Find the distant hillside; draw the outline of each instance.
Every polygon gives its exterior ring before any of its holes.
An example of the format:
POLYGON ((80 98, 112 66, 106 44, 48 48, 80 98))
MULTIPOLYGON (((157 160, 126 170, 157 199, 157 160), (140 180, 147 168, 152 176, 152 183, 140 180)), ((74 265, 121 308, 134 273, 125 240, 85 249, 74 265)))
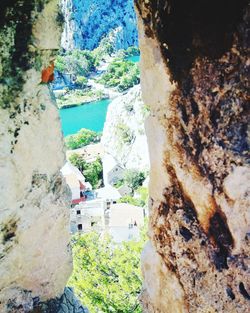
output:
POLYGON ((136 19, 134 8, 133 0, 62 0, 62 11, 65 21, 65 25, 62 37, 62 47, 67 50, 76 48, 79 49, 87 49, 92 50, 98 46, 102 38, 108 37, 113 44, 115 50, 124 49, 129 47, 138 45, 138 41, 136 19))
POLYGON ((129 90, 127 94, 117 97, 109 106, 108 110, 102 138, 102 143, 104 147, 104 153, 112 156, 114 160, 124 168, 129 169, 135 169, 144 171, 149 169, 149 159, 146 134, 145 135, 144 123, 145 119, 148 114, 148 111, 141 98, 141 93, 140 86, 138 85, 129 90))

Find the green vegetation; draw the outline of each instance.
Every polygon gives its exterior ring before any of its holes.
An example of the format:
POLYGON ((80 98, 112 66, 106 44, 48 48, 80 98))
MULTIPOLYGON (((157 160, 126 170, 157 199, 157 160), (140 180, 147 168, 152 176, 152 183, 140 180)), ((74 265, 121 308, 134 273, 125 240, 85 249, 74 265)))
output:
POLYGON ((129 144, 133 141, 134 137, 134 136, 130 129, 126 124, 122 123, 118 123, 116 126, 116 131, 118 138, 120 138, 122 144, 124 143, 129 144))
POLYGON ((139 206, 143 206, 140 200, 141 199, 134 198, 134 197, 130 195, 125 195, 127 196, 124 196, 117 201, 120 203, 128 203, 132 205, 139 206))
POLYGON ((92 185, 93 189, 97 189, 98 188, 102 185, 103 181, 103 170, 102 163, 100 158, 97 158, 94 162, 88 163, 87 163, 81 155, 74 153, 69 157, 70 162, 80 170, 84 176, 87 182, 88 182, 92 185))
POLYGON ((124 174, 124 183, 133 190, 133 192, 139 188, 143 183, 146 177, 144 172, 142 172, 135 170, 126 170, 124 174))
POLYGON ((82 128, 80 131, 73 135, 68 135, 70 136, 65 137, 65 143, 67 148, 72 150, 75 149, 80 148, 84 146, 88 145, 91 143, 96 143, 100 141, 100 134, 91 130, 82 128))
POLYGON ((60 53, 57 57, 55 63, 55 68, 59 73, 64 74, 72 74, 78 77, 86 77, 99 65, 100 61, 104 60, 106 56, 110 56, 114 51, 113 47, 108 38, 103 38, 100 44, 97 48, 92 51, 88 50, 80 50, 76 49, 60 53))
POLYGON ((140 203, 141 201, 141 206, 146 206, 148 201, 149 195, 148 189, 149 188, 145 187, 142 186, 138 188, 135 193, 139 195, 140 203))
POLYGON ((128 47, 127 51, 126 49, 125 52, 126 57, 135 56, 140 55, 140 51, 138 47, 134 46, 130 46, 132 47, 128 47))
POLYGON ((92 52, 87 50, 81 50, 75 49, 65 52, 61 52, 61 54, 57 56, 55 63, 55 68, 58 72, 66 74, 73 74, 77 76, 82 76, 86 77, 89 73, 95 69, 95 57, 94 57, 92 52))
POLYGON ((98 81, 98 82, 103 84, 107 87, 117 87, 118 90, 122 92, 132 87, 140 82, 140 75, 138 65, 130 61, 126 60, 122 58, 120 59, 116 58, 110 63, 106 72, 101 77, 98 81))
POLYGON ((57 97, 57 104, 60 109, 62 108, 66 108, 80 105, 94 101, 105 99, 108 97, 100 90, 96 90, 86 89, 86 88, 82 90, 77 89, 73 90, 68 90, 64 95, 58 96, 57 97))
POLYGON ((140 55, 140 51, 138 47, 134 46, 131 46, 130 48, 129 46, 127 50, 122 49, 118 51, 116 56, 119 58, 125 59, 129 57, 136 56, 140 55))
POLYGON ((115 313, 141 313, 142 310, 139 304, 138 297, 141 291, 142 283, 142 279, 140 269, 140 255, 146 239, 146 226, 143 231, 139 242, 132 241, 128 242, 123 242, 120 246, 113 243, 109 237, 102 238, 97 233, 91 233, 75 236, 72 241, 74 266, 73 272, 68 284, 74 288, 80 300, 89 308, 90 312, 115 313))
POLYGON ((88 80, 85 76, 77 76, 76 79, 76 85, 81 88, 86 88, 88 80))
POLYGON ((104 37, 101 41, 99 45, 96 49, 92 50, 94 51, 92 52, 95 59, 95 64, 97 67, 100 63, 100 62, 105 60, 105 57, 110 56, 114 53, 114 48, 108 37, 104 37))
POLYGON ((114 183, 114 187, 117 188, 119 188, 124 185, 124 181, 125 180, 122 179, 118 180, 118 181, 114 183))
POLYGON ((141 187, 146 177, 146 175, 145 173, 134 169, 135 170, 126 170, 124 173, 124 178, 116 182, 116 183, 114 186, 117 188, 121 187, 122 185, 126 185, 131 188, 133 193, 138 190, 140 193, 144 191, 143 187, 141 187))
POLYGON ((118 202, 123 203, 128 203, 137 206, 144 207, 147 205, 148 197, 148 188, 144 187, 139 187, 135 192, 136 197, 131 195, 128 195, 124 196, 118 200, 118 202))

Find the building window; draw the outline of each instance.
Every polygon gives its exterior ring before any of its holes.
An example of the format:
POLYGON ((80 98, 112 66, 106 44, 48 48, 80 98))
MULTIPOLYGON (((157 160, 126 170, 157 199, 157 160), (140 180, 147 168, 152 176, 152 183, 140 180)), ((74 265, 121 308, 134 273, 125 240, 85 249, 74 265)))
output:
POLYGON ((91 227, 95 226, 96 224, 96 222, 91 222, 91 227))
POLYGON ((82 224, 78 224, 78 226, 77 226, 79 231, 80 231, 84 228, 82 228, 82 224))
POLYGON ((76 215, 78 215, 82 214, 81 213, 80 209, 79 211, 78 209, 76 213, 78 214, 76 215))

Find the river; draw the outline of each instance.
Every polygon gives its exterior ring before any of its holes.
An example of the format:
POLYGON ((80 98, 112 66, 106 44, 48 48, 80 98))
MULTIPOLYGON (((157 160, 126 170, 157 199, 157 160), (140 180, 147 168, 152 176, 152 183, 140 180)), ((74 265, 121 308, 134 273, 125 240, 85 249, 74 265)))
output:
POLYGON ((107 99, 101 100, 78 106, 70 108, 62 109, 59 110, 61 120, 62 128, 64 136, 76 133, 78 131, 82 128, 87 128, 99 132, 101 132, 103 129, 106 117, 108 106, 111 101, 112 100, 107 99))
MULTIPOLYGON (((70 108, 63 109, 59 109, 62 127, 64 136, 74 134, 80 130, 81 128, 85 128, 99 132, 103 131, 105 121, 108 107, 109 103, 113 100, 106 99, 104 100, 96 101, 86 104, 70 108)), ((140 56, 135 56, 129 57, 126 59, 135 63, 139 62, 140 56)))

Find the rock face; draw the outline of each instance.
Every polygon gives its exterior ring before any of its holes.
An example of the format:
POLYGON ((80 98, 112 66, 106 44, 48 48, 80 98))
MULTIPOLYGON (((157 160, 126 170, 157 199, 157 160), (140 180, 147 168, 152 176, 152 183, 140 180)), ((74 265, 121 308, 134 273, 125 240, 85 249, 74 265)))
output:
POLYGON ((151 1, 137 0, 136 4, 139 20, 139 37, 141 53, 141 80, 143 100, 149 106, 151 112, 146 124, 149 145, 151 166, 150 181, 150 203, 151 207, 149 231, 150 241, 144 249, 142 266, 144 277, 144 288, 142 299, 145 312, 175 313, 184 312, 202 313, 223 312, 247 312, 249 308, 250 293, 249 260, 249 184, 250 172, 248 164, 249 134, 248 130, 249 110, 247 106, 247 21, 249 17, 246 1, 202 1, 151 1))
POLYGON ((125 49, 131 46, 138 44, 136 21, 133 0, 62 0, 61 2, 65 23, 62 39, 62 47, 67 50, 75 48, 92 50, 97 47, 103 37, 109 37, 115 49, 125 49))
POLYGON ((39 313, 43 312, 48 313, 89 313, 88 309, 81 304, 74 294, 74 291, 69 287, 64 289, 64 293, 59 297, 43 302, 37 297, 32 298, 29 292, 24 292, 22 297, 18 297, 8 302, 8 308, 9 312, 25 312, 39 313), (25 304, 23 301, 25 295, 25 304))
MULTIPOLYGON (((103 132, 102 141, 105 155, 110 155, 116 163, 120 165, 122 168, 131 169, 135 169, 144 171, 149 169, 149 159, 147 141, 144 127, 144 123, 146 116, 148 113, 147 109, 143 103, 141 97, 141 93, 140 86, 138 85, 130 89, 128 93, 118 97, 110 103, 108 110, 103 132)), ((104 173, 104 178, 106 175, 105 170, 106 166, 105 159, 108 163, 110 159, 104 157, 103 161, 104 173)))
POLYGON ((42 70, 46 69, 43 73, 44 80, 49 67, 59 47, 61 31, 60 15, 58 15, 58 4, 57 0, 43 1, 21 1, 5 1, 1 3, 0 20, 0 158, 0 312, 30 312, 38 302, 61 296, 71 271, 72 263, 69 242, 69 195, 59 171, 65 161, 63 150, 63 144, 58 113, 47 84, 42 82, 42 70))

